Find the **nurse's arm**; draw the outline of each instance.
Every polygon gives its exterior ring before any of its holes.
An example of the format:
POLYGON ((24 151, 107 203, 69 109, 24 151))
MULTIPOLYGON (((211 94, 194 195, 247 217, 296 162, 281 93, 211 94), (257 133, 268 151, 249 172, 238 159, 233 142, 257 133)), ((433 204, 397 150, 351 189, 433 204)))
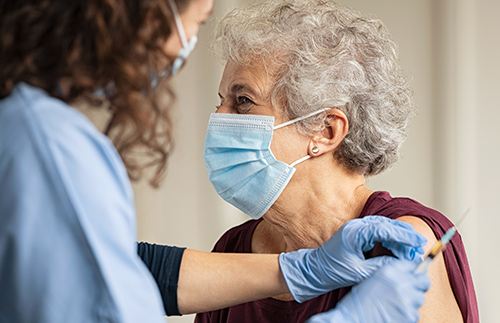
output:
POLYGON ((227 307, 238 304, 269 297, 289 292, 279 266, 278 255, 260 254, 243 254, 213 253, 203 252, 187 249, 184 253, 180 268, 177 294, 179 311, 183 314, 203 312, 227 307))

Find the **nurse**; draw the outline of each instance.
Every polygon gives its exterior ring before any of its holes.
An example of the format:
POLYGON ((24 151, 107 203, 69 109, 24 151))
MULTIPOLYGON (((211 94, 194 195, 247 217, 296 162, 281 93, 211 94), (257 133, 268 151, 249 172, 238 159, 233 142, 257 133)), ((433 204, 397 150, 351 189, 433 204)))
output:
POLYGON ((0 322, 163 322, 162 316, 206 311, 289 292, 301 302, 334 289, 359 283, 336 309, 312 318, 312 322, 332 321, 357 322, 370 318, 370 322, 416 322, 429 282, 426 274, 414 275, 412 271, 426 241, 409 226, 396 221, 370 217, 349 222, 321 247, 278 255, 214 254, 163 246, 136 243, 135 213, 130 178, 137 179, 146 166, 156 170, 151 184, 159 185, 170 152, 172 123, 169 112, 174 100, 168 79, 176 74, 195 45, 198 27, 211 15, 213 0, 26 0, 0 2, 0 206, 0 322), (105 136, 76 108, 82 103, 93 106, 107 105, 111 115, 105 136), (376 241, 389 245, 396 258, 365 259, 362 253, 371 249, 376 241), (143 151, 141 163, 137 157, 143 151))

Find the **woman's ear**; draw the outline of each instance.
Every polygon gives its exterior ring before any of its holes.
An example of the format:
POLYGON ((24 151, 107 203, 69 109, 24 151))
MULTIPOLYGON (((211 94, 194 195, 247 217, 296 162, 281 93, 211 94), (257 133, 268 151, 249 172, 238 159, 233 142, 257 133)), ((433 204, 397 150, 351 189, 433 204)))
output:
POLYGON ((348 119, 345 113, 338 109, 331 109, 326 111, 327 115, 325 122, 326 124, 324 129, 312 138, 309 144, 308 151, 310 156, 315 157, 331 152, 338 147, 347 134, 349 129, 348 119))

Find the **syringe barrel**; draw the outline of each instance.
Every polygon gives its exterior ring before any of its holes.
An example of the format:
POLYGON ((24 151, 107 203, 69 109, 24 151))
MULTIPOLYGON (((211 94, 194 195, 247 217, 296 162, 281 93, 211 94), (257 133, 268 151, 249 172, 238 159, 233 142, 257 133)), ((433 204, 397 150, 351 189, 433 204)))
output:
POLYGON ((433 258, 432 258, 428 256, 425 258, 424 258, 422 262, 417 265, 413 272, 416 274, 421 274, 427 271, 431 263, 433 258))

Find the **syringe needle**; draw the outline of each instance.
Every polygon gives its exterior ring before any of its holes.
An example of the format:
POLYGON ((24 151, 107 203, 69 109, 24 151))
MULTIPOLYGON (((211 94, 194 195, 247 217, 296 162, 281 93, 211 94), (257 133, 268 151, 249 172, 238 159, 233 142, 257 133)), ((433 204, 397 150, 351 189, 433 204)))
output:
POLYGON ((435 257, 444 250, 449 242, 456 232, 456 229, 468 214, 470 210, 470 206, 460 218, 454 226, 447 230, 443 236, 434 244, 430 250, 429 254, 423 259, 421 263, 420 262, 414 270, 414 274, 420 274, 424 272, 429 268, 430 264, 435 257))
POLYGON ((458 227, 462 222, 468 214, 470 212, 471 208, 470 206, 457 221, 455 225, 455 227, 458 227))

